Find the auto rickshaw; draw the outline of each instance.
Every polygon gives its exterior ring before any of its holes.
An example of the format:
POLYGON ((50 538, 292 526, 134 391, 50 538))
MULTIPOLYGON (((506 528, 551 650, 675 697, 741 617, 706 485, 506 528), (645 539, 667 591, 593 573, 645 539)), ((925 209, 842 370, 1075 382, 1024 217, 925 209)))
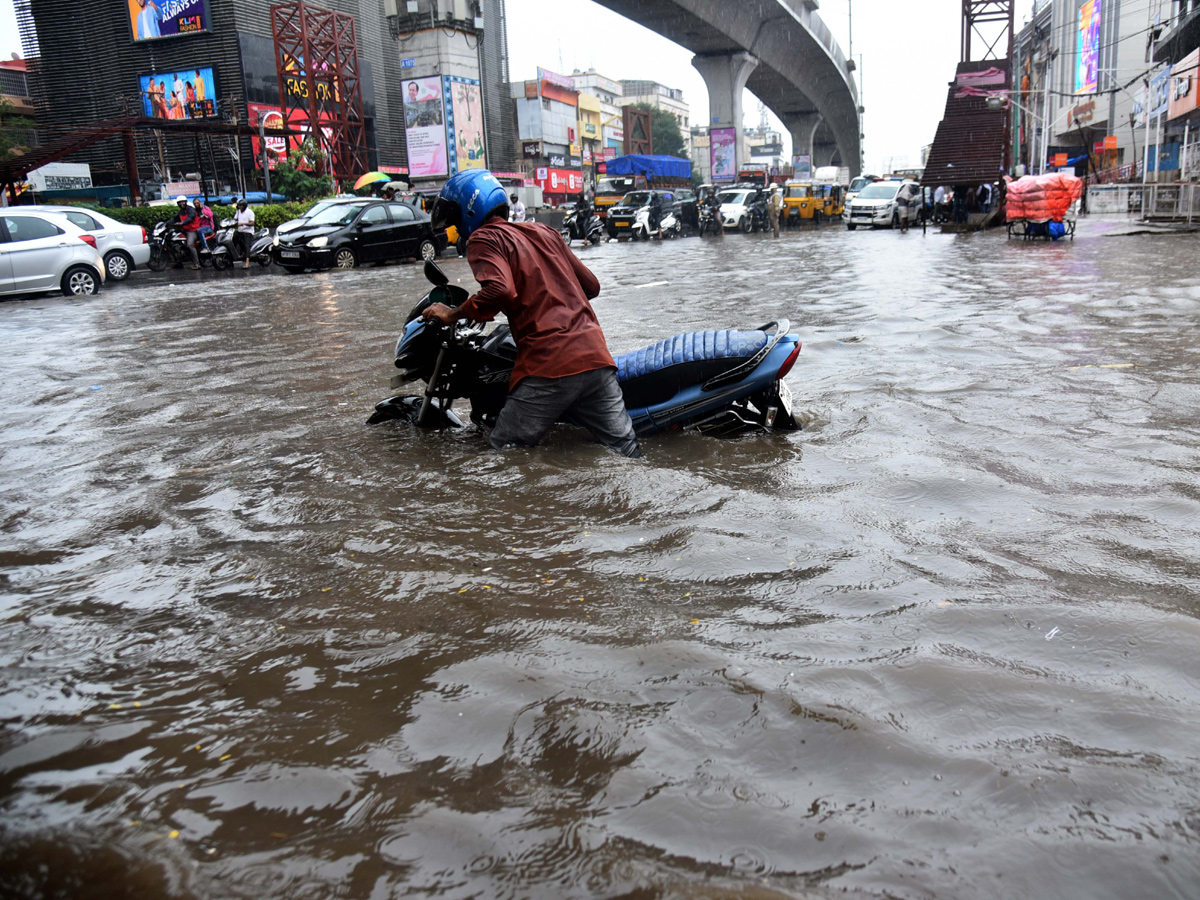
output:
POLYGON ((836 184, 818 184, 813 187, 817 197, 817 204, 825 218, 839 217, 843 214, 844 192, 842 185, 836 184))
POLYGON ((794 226, 802 220, 811 220, 818 205, 818 199, 814 193, 813 186, 807 182, 789 181, 784 188, 783 201, 784 207, 782 219, 784 224, 788 226, 794 226))

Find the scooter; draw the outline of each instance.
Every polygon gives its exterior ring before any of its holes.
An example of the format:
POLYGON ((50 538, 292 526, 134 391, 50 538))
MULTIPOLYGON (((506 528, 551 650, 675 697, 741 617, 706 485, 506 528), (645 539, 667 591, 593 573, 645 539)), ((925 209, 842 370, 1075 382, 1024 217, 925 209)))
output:
MULTIPOLYGON (((704 331, 680 334, 615 359, 626 406, 639 437, 664 431, 683 430, 722 436, 754 431, 795 430, 800 427, 793 415, 791 393, 784 380, 800 353, 800 341, 784 320, 749 330, 704 331)), ((507 324, 486 331, 484 324, 463 320, 450 327, 420 316, 434 302, 456 307, 467 299, 468 292, 450 281, 436 264, 427 260, 423 272, 433 287, 411 310, 395 348, 395 366, 402 371, 391 380, 394 389, 408 382, 425 381, 423 394, 392 396, 377 403, 368 425, 399 419, 423 428, 461 428, 464 424, 451 406, 459 398, 470 401, 470 420, 480 427, 492 428, 505 402, 517 348, 507 324)))
POLYGON ((673 239, 682 235, 682 226, 679 215, 676 210, 673 209, 662 214, 659 227, 659 233, 662 239, 673 239))
MULTIPOLYGON (((215 246, 212 252, 213 266, 219 269, 225 269, 242 260, 241 251, 236 238, 236 220, 229 218, 220 221, 220 227, 215 236, 215 246)), ((260 227, 254 232, 249 254, 249 258, 264 268, 272 264, 273 259, 270 253, 272 241, 269 229, 260 227)))
POLYGON ((604 239, 604 226, 599 217, 593 214, 589 207, 586 223, 581 220, 581 211, 576 208, 567 212, 564 218, 560 232, 565 242, 570 245, 573 240, 581 240, 594 245, 598 244, 604 239))

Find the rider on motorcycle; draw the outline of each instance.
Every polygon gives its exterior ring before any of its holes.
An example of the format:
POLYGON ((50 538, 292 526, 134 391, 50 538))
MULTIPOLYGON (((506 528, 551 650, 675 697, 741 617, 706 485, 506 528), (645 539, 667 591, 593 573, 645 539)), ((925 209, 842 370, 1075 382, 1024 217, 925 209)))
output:
MULTIPOLYGON (((191 269, 196 270, 200 269, 199 253, 196 247, 200 225, 200 220, 196 210, 189 205, 186 197, 181 195, 176 197, 179 212, 172 220, 172 229, 182 231, 186 236, 186 246, 192 260, 191 269)), ((176 262, 176 267, 182 267, 182 261, 176 262)))
POLYGON ((592 207, 585 194, 581 194, 575 204, 576 214, 576 222, 577 232, 580 238, 587 239, 588 228, 592 215, 592 207))
POLYGON ((518 349, 507 398, 489 438, 495 449, 536 445, 556 422, 562 420, 587 428, 598 442, 631 457, 642 456, 616 375, 616 367, 590 301, 601 289, 595 275, 565 246, 559 234, 542 223, 509 223, 508 198, 498 180, 487 170, 470 169, 449 178, 431 212, 434 231, 454 225, 462 236, 469 237, 468 261, 482 289, 455 309, 437 302, 424 310, 423 317, 449 325, 463 319, 489 321, 502 311, 507 318, 518 349))
POLYGON ((509 198, 511 206, 512 221, 518 223, 526 221, 526 206, 521 202, 517 193, 513 192, 509 198))

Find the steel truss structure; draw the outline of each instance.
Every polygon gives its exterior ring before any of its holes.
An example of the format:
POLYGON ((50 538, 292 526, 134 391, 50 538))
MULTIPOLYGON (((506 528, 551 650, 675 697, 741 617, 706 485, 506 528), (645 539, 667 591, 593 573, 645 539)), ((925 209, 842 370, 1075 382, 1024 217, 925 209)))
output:
POLYGON ((1014 13, 1012 0, 962 0, 961 39, 960 61, 965 62, 995 59, 1011 60, 1014 37, 1014 13), (983 55, 976 58, 972 56, 972 38, 977 38, 984 49, 983 55), (986 26, 982 31, 980 25, 986 26))
POLYGON ((288 147, 311 135, 327 155, 326 171, 337 179, 353 181, 368 169, 368 161, 359 64, 354 19, 349 15, 309 5, 299 0, 270 7, 280 98, 285 125, 289 133, 288 147), (304 130, 298 135, 292 129, 296 124, 304 130))

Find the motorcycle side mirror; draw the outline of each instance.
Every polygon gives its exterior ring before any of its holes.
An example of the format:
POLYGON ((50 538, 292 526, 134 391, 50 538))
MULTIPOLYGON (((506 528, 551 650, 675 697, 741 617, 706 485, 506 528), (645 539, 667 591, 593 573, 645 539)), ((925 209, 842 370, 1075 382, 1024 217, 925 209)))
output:
POLYGON ((430 283, 436 286, 445 286, 449 284, 449 279, 436 263, 431 260, 426 260, 423 269, 425 277, 430 283))

